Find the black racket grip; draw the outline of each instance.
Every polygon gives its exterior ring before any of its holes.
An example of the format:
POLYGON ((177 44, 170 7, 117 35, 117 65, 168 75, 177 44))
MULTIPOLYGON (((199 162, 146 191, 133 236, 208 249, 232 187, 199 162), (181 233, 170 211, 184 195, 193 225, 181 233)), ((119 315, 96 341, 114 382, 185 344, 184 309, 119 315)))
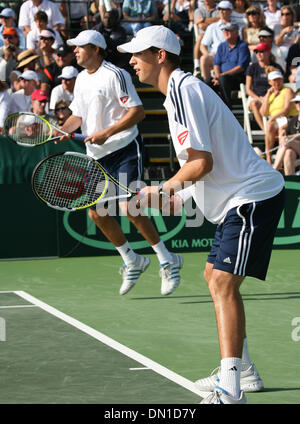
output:
POLYGON ((71 136, 72 139, 78 141, 84 141, 84 140, 87 136, 82 134, 76 133, 72 133, 71 136))

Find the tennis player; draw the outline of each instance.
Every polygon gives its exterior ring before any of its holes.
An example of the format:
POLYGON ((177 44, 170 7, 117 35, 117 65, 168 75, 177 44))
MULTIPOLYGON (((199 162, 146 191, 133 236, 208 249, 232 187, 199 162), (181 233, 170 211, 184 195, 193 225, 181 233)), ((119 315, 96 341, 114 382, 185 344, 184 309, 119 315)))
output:
MULTIPOLYGON (((72 132, 81 127, 83 134, 90 135, 85 139, 87 155, 97 160, 115 179, 120 180, 120 174, 127 174, 126 186, 142 178, 142 161, 143 143, 136 124, 144 118, 144 109, 133 85, 129 74, 104 59, 105 55, 106 43, 103 35, 94 30, 86 30, 79 33, 77 37, 66 42, 71 46, 76 46, 74 51, 78 65, 85 68, 77 77, 74 89, 74 98, 70 106, 72 114, 61 128, 65 131, 72 132)), ((121 295, 126 294, 136 283, 139 277, 147 268, 150 262, 149 258, 136 254, 131 248, 115 218, 106 213, 97 212, 96 206, 89 209, 89 216, 106 237, 116 248, 124 260, 124 264, 121 270, 123 280, 120 290, 121 295)), ((150 244, 157 255, 160 265, 160 274, 162 279, 161 294, 167 295, 173 292, 180 282, 180 269, 183 263, 182 256, 170 252, 163 243, 150 219, 144 215, 132 216, 129 212, 129 202, 120 202, 121 210, 150 244)), ((59 140, 66 139, 66 135, 59 140)))
POLYGON ((181 168, 171 179, 158 186, 142 188, 144 198, 140 200, 154 198, 156 202, 166 193, 171 195, 182 189, 186 181, 194 183, 200 180, 205 184, 193 184, 193 197, 206 218, 217 225, 214 241, 204 271, 204 276, 209 288, 215 308, 221 356, 220 370, 213 376, 196 381, 197 388, 211 393, 202 403, 247 403, 244 391, 260 391, 263 387, 263 383, 254 364, 250 360, 246 335, 244 306, 239 289, 245 277, 249 276, 265 280, 270 258, 274 236, 284 204, 284 178, 255 153, 239 123, 228 108, 210 87, 188 73, 184 73, 180 68, 180 45, 174 33, 164 26, 153 26, 139 31, 131 41, 118 47, 119 51, 133 54, 130 62, 141 82, 154 86, 166 96, 164 106, 167 111, 172 140, 181 168), (201 186, 204 186, 204 197, 202 201, 201 186))

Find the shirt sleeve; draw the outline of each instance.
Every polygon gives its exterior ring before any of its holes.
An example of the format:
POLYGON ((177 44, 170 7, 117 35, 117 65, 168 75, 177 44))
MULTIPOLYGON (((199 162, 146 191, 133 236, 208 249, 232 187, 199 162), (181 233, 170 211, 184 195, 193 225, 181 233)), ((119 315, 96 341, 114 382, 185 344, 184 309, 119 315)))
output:
POLYGON ((111 75, 113 75, 113 79, 111 84, 112 96, 117 96, 118 101, 121 106, 127 109, 133 107, 143 105, 140 99, 132 82, 131 77, 128 72, 120 68, 116 68, 116 72, 111 75))
POLYGON ((203 98, 200 91, 194 88, 192 84, 189 84, 180 89, 178 108, 177 119, 181 121, 177 131, 177 139, 175 140, 176 146, 174 146, 179 159, 186 159, 186 150, 190 148, 201 151, 211 152, 210 134, 206 109, 203 98), (179 109, 181 109, 181 113, 179 115, 179 109))
POLYGON ((30 16, 29 15, 28 10, 28 6, 29 2, 24 2, 21 6, 20 8, 18 26, 20 28, 22 28, 26 26, 31 26, 30 16))

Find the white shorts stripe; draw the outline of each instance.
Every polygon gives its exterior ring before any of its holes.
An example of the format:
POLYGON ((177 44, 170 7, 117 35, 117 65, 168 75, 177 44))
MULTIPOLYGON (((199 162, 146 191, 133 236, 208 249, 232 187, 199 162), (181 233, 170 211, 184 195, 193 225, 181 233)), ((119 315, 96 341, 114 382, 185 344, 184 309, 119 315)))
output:
POLYGON ((234 274, 245 276, 246 274, 246 267, 249 255, 253 233, 254 232, 253 217, 256 205, 254 201, 252 204, 252 210, 250 216, 250 233, 246 233, 246 218, 241 214, 240 209, 242 205, 237 208, 237 213, 243 221, 243 225, 240 233, 238 247, 238 252, 235 266, 234 270, 234 274))
POLYGON ((240 205, 237 209, 237 213, 243 221, 243 225, 241 230, 240 232, 238 248, 238 252, 235 266, 234 270, 234 274, 239 274, 238 270, 240 261, 241 254, 242 248, 243 235, 245 230, 246 225, 246 221, 244 217, 241 215, 240 210, 241 206, 240 205))
POLYGON ((253 219, 253 215, 255 210, 256 205, 255 202, 251 205, 253 205, 253 208, 250 217, 250 231, 248 243, 248 246, 245 259, 243 270, 243 274, 241 275, 245 275, 246 273, 246 265, 247 263, 250 250, 252 238, 254 231, 253 219))

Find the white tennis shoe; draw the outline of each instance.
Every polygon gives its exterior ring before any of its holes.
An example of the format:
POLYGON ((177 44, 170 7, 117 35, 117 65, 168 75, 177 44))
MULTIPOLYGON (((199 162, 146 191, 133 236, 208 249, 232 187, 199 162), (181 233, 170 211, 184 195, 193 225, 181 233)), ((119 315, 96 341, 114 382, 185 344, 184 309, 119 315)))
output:
POLYGON ((141 274, 147 269, 150 263, 150 259, 146 257, 139 255, 137 255, 136 261, 134 264, 127 266, 124 263, 123 265, 120 269, 120 274, 122 275, 123 281, 119 291, 120 295, 124 295, 132 289, 136 283, 141 274))
POLYGON ((161 288, 161 295, 168 295, 172 293, 177 288, 180 283, 180 270, 183 265, 183 260, 182 256, 177 254, 171 253, 172 257, 172 263, 161 264, 159 273, 161 277, 162 281, 161 288))
MULTIPOLYGON (((256 368, 255 364, 252 363, 247 370, 241 371, 241 375, 240 380, 241 390, 245 392, 256 392, 261 391, 265 388, 263 382, 260 377, 256 368)), ((208 391, 206 392, 214 391, 219 382, 219 378, 220 366, 211 372, 213 373, 209 377, 197 380, 195 383, 195 387, 201 391, 208 391)))
POLYGON ((240 392, 240 398, 236 399, 230 396, 228 392, 217 386, 216 386, 213 392, 211 393, 199 403, 204 404, 248 404, 248 402, 243 391, 240 392))

